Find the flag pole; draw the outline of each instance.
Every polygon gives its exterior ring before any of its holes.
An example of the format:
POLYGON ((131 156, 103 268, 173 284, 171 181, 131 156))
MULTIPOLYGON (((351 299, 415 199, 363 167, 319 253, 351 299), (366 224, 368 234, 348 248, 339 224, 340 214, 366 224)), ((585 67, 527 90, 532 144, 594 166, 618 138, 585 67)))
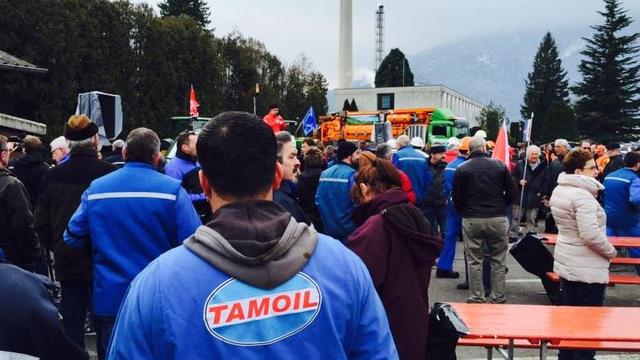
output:
POLYGON ((527 151, 530 144, 531 136, 532 124, 534 115, 532 112, 530 119, 530 123, 527 129, 528 135, 527 133, 527 138, 525 150, 525 157, 523 169, 523 175, 521 179, 525 181, 525 185, 522 186, 519 205, 519 211, 517 222, 518 220, 518 227, 523 213, 522 209, 524 197, 524 192, 526 184, 526 177, 528 161, 528 155, 527 151))

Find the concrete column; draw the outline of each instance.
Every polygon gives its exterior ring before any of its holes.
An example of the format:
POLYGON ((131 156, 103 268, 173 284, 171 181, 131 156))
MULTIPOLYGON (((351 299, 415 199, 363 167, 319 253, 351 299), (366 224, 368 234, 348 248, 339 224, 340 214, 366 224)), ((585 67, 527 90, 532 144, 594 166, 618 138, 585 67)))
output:
POLYGON ((352 32, 352 0, 340 0, 339 34, 338 84, 338 88, 351 88, 352 86, 353 73, 352 64, 352 32))

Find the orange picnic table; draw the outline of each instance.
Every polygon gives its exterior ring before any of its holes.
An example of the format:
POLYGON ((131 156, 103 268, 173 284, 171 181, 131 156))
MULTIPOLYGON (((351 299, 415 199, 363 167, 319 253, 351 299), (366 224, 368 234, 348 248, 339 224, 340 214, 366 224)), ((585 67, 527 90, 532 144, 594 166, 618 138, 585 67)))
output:
MULTIPOLYGON (((623 248, 632 247, 640 247, 640 237, 613 236, 607 236, 609 242, 615 247, 625 247, 623 248)), ((555 245, 557 240, 557 234, 552 234, 546 233, 542 235, 546 240, 543 242, 548 245, 555 245)))
POLYGON ((499 304, 476 304, 452 303, 452 305, 469 328, 469 334, 464 338, 477 339, 508 339, 508 359, 513 359, 516 340, 526 340, 533 344, 538 344, 540 351, 540 359, 546 359, 548 344, 558 344, 562 341, 594 341, 628 343, 630 347, 635 348, 640 344, 640 332, 637 327, 640 322, 640 308, 632 307, 587 307, 565 306, 523 305, 499 304))

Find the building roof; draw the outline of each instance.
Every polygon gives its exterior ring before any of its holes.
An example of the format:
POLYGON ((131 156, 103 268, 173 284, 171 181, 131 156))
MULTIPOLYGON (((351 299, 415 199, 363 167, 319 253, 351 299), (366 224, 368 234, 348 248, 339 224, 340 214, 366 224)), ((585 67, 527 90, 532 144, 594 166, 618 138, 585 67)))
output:
POLYGON ((30 72, 41 73, 46 73, 48 70, 44 68, 37 67, 37 66, 16 57, 5 52, 0 49, 0 70, 10 70, 30 72))
POLYGON ((47 126, 44 124, 29 120, 5 114, 0 113, 0 127, 4 127, 16 130, 33 134, 41 135, 45 135, 47 131, 47 126))

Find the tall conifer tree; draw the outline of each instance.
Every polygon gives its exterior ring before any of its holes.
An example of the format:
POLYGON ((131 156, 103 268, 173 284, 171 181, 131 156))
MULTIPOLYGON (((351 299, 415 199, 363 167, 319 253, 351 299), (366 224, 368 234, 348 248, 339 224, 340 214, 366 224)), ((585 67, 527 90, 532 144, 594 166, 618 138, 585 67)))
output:
POLYGON ((158 4, 158 6, 162 17, 173 16, 186 15, 196 20, 201 27, 205 28, 210 22, 210 10, 205 0, 166 0, 158 4))
POLYGON ((632 20, 622 8, 617 0, 605 0, 605 11, 599 12, 604 18, 604 24, 591 27, 596 31, 592 39, 585 38, 588 47, 581 53, 586 57, 578 67, 584 78, 571 90, 580 97, 576 103, 576 110, 583 135, 606 142, 613 140, 617 141, 637 138, 640 132, 637 128, 640 103, 638 96, 640 92, 638 85, 640 66, 637 61, 638 47, 636 41, 640 35, 639 33, 623 35, 619 33, 631 24, 632 20))
POLYGON ((389 87, 410 86, 414 86, 414 76, 410 68, 409 63, 404 53, 397 48, 393 48, 390 52, 383 60, 376 73, 375 80, 375 87, 389 87))
POLYGON ((543 125, 552 103, 557 102, 568 104, 569 89, 568 91, 567 72, 563 69, 562 64, 555 41, 551 34, 547 32, 539 46, 533 65, 533 70, 529 73, 526 82, 526 90, 524 98, 524 103, 521 107, 521 115, 528 120, 533 112, 535 116, 532 127, 532 140, 540 140, 542 135, 541 132, 543 125))

